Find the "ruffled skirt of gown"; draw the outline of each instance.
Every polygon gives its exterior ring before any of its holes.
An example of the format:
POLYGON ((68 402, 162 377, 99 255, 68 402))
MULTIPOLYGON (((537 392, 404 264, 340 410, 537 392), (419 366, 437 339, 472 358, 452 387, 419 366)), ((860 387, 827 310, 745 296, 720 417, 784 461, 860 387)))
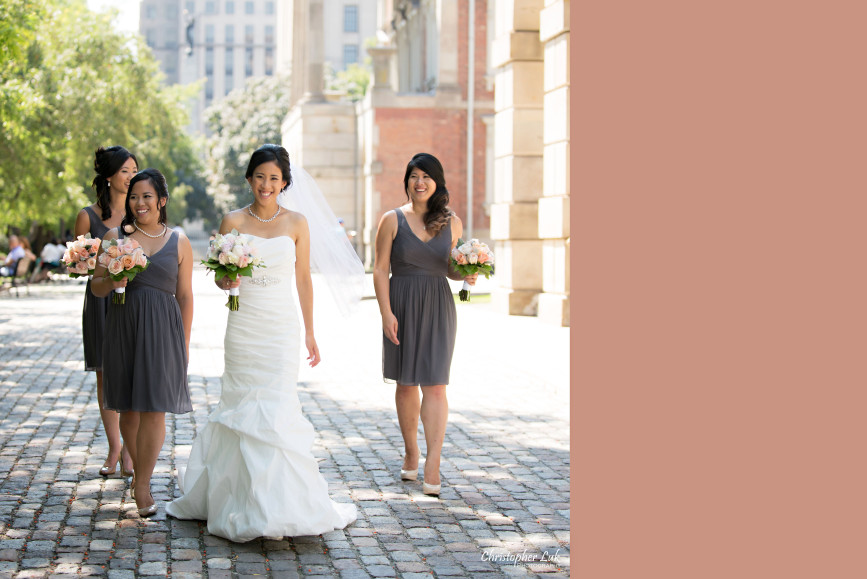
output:
MULTIPOLYGON (((225 342, 225 366, 220 403, 194 442, 186 471, 179 470, 179 483, 184 495, 169 504, 165 511, 176 518, 206 520, 209 533, 239 542, 248 541, 258 537, 316 535, 342 528, 355 521, 358 513, 354 504, 337 503, 329 498, 327 483, 319 472, 317 462, 311 451, 315 434, 311 423, 303 416, 297 390, 300 338, 300 327, 288 275, 275 285, 257 286, 244 279, 241 288, 239 311, 229 313, 225 342)), ((274 257, 261 251, 290 238, 282 237, 273 239, 255 238, 268 267, 264 271, 274 280, 280 268, 272 268, 274 257)))

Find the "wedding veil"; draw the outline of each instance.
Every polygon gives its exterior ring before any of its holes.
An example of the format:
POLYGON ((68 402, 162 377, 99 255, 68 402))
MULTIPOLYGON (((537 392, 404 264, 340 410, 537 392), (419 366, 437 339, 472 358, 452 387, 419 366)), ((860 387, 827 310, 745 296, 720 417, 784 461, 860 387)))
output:
POLYGON ((346 315, 353 313, 359 304, 363 292, 365 271, 363 265, 348 239, 346 234, 315 181, 304 169, 292 163, 291 168, 291 185, 278 196, 277 201, 280 206, 302 214, 306 218, 310 232, 310 256, 311 272, 321 274, 332 295, 341 314, 346 315))

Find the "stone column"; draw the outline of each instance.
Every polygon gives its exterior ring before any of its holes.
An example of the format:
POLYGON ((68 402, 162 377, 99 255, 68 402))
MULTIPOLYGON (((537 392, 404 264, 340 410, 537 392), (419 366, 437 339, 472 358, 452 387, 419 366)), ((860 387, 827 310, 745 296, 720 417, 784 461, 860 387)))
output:
POLYGON ((305 79, 305 91, 304 100, 310 102, 324 102, 324 39, 323 0, 307 0, 307 30, 306 41, 307 45, 306 64, 307 71, 305 79))
POLYGON ((496 309, 510 314, 523 315, 537 315, 538 297, 542 290, 542 241, 539 237, 538 209, 543 186, 543 52, 539 34, 539 14, 543 6, 542 0, 500 0, 496 3, 495 32, 491 59, 495 77, 495 92, 494 201, 491 207, 491 237, 495 243, 497 287, 491 293, 496 309))
POLYGON ((570 136, 570 79, 569 70, 570 64, 569 49, 570 41, 569 18, 570 0, 547 0, 540 16, 540 39, 544 44, 544 115, 543 158, 543 196, 538 200, 539 236, 543 241, 542 281, 543 293, 539 295, 538 315, 541 319, 559 325, 569 325, 570 197, 570 167, 569 158, 570 136))

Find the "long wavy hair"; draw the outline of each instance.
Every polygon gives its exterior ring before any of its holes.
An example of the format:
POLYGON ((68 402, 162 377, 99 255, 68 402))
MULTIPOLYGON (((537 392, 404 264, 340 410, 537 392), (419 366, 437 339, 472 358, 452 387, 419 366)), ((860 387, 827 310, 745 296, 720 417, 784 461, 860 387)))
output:
MULTIPOLYGON (((148 168, 138 172, 130 181, 129 190, 132 191, 133 187, 137 182, 145 180, 150 182, 158 196, 158 199, 166 199, 166 204, 160 208, 160 214, 158 222, 161 224, 166 224, 167 220, 166 208, 169 196, 166 179, 160 171, 152 168, 148 168)), ((135 216, 133 210, 131 209, 128 196, 125 208, 125 215, 121 223, 124 232, 131 233, 134 229, 135 216)))
POLYGON ((441 229, 446 226, 454 213, 448 205, 449 195, 446 185, 443 168, 439 160, 432 155, 425 153, 418 153, 412 157, 407 166, 404 178, 405 195, 410 199, 409 188, 409 178, 413 168, 417 168, 431 177, 437 186, 433 195, 428 199, 427 210, 423 216, 423 222, 426 229, 437 235, 441 229))
POLYGON ((258 148, 251 156, 245 175, 247 179, 251 178, 256 168, 262 164, 268 162, 275 162, 281 170, 283 180, 286 181, 286 185, 281 192, 290 186, 292 181, 290 162, 288 152, 284 147, 274 144, 265 144, 258 148))
POLYGON ((94 170, 96 174, 91 184, 96 189, 97 203, 101 210, 101 218, 104 222, 111 217, 109 178, 116 174, 127 160, 131 158, 138 164, 136 157, 122 146, 116 145, 105 148, 100 146, 95 152, 94 161, 94 170))

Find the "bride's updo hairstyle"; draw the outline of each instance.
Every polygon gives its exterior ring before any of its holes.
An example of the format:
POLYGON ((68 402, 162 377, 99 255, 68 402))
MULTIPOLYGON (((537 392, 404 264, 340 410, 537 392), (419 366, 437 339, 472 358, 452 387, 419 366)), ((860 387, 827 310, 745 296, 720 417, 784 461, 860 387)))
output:
MULTIPOLYGON (((150 182, 158 196, 158 199, 166 199, 166 204, 161 207, 158 222, 161 224, 166 224, 167 220, 166 208, 169 196, 166 179, 160 171, 152 168, 147 168, 137 173, 130 181, 129 189, 130 193, 136 183, 146 180, 150 182)), ((135 230, 133 224, 135 220, 135 216, 130 206, 129 199, 125 206, 125 215, 121 225, 125 233, 131 233, 135 230)))
POLYGON ((410 199, 408 179, 413 168, 419 169, 432 178, 436 185, 436 189, 433 195, 428 199, 427 210, 423 217, 424 227, 435 235, 447 224, 454 213, 448 206, 449 196, 445 181, 443 168, 439 160, 432 155, 425 153, 417 153, 408 164, 404 178, 405 192, 408 200, 410 199))
POLYGON ((96 191, 97 203, 101 209, 101 217, 103 221, 111 218, 110 195, 110 188, 107 180, 119 171, 127 160, 131 158, 138 164, 136 157, 122 146, 115 145, 106 148, 101 146, 95 151, 94 162, 94 170, 96 174, 91 184, 96 191))
POLYGON ((289 155, 286 149, 280 145, 272 144, 265 144, 257 149, 252 155, 247 168, 245 176, 248 180, 252 177, 255 170, 260 165, 267 162, 275 162, 280 169, 286 185, 281 191, 282 192, 291 185, 292 181, 289 155))

